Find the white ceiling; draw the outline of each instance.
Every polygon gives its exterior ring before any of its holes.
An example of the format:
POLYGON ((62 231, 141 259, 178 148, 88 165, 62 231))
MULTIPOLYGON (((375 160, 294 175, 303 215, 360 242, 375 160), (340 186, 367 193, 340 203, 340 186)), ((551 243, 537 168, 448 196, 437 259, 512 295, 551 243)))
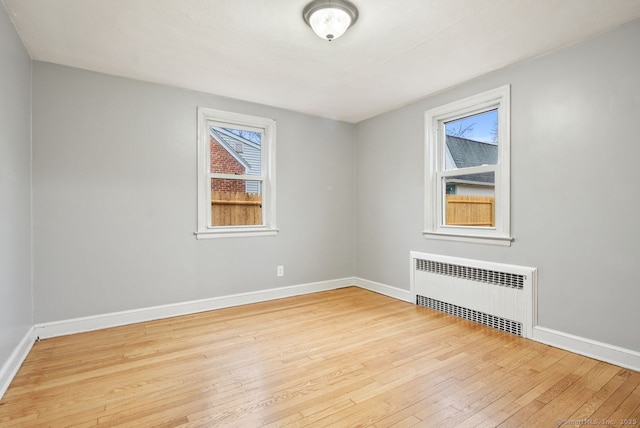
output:
POLYGON ((361 12, 358 21, 342 38, 329 43, 314 35, 301 16, 306 0, 1 0, 33 59, 147 81, 177 86, 351 122, 357 122, 497 69, 559 48, 640 18, 640 0, 353 0, 361 12))

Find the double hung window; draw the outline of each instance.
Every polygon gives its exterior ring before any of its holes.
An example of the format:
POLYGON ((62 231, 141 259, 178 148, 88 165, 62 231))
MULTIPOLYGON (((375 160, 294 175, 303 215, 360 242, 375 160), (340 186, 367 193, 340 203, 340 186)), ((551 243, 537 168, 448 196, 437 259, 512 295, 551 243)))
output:
POLYGON ((425 141, 426 164, 425 179, 425 236, 429 238, 470 241, 510 245, 510 133, 509 129, 510 89, 508 85, 426 111, 425 117, 426 136, 425 141))
POLYGON ((275 221, 275 121, 270 119, 204 108, 198 108, 198 228, 196 235, 199 239, 203 238, 273 234, 277 232, 275 221))

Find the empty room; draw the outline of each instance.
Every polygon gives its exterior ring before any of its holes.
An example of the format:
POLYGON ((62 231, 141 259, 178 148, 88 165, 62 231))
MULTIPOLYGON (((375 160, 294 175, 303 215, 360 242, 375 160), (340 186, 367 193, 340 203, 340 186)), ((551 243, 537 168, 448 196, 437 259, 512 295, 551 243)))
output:
POLYGON ((640 426, 640 221, 640 131, 640 0, 120 0, 0 0, 0 426, 5 427, 414 427, 475 427, 640 426))

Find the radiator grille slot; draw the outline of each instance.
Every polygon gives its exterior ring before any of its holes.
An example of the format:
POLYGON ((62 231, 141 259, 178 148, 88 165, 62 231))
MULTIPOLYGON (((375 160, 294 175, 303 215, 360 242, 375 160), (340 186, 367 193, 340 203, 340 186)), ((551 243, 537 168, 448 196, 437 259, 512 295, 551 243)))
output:
POLYGON ((420 259, 416 259, 416 270, 465 279, 496 285, 517 289, 523 289, 526 278, 524 275, 510 273, 453 264, 429 260, 420 259))
POLYGON ((462 318, 512 334, 522 336, 522 323, 503 318, 493 315, 463 307, 422 296, 417 294, 416 299, 417 306, 418 305, 432 309, 462 318))

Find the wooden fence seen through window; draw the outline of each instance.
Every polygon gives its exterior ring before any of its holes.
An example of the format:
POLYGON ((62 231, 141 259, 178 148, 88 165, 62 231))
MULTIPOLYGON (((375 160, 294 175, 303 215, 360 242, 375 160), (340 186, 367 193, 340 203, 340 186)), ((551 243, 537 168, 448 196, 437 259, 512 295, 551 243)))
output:
POLYGON ((223 226, 262 225, 262 195, 257 193, 235 192, 212 191, 211 196, 211 218, 212 226, 223 226))

